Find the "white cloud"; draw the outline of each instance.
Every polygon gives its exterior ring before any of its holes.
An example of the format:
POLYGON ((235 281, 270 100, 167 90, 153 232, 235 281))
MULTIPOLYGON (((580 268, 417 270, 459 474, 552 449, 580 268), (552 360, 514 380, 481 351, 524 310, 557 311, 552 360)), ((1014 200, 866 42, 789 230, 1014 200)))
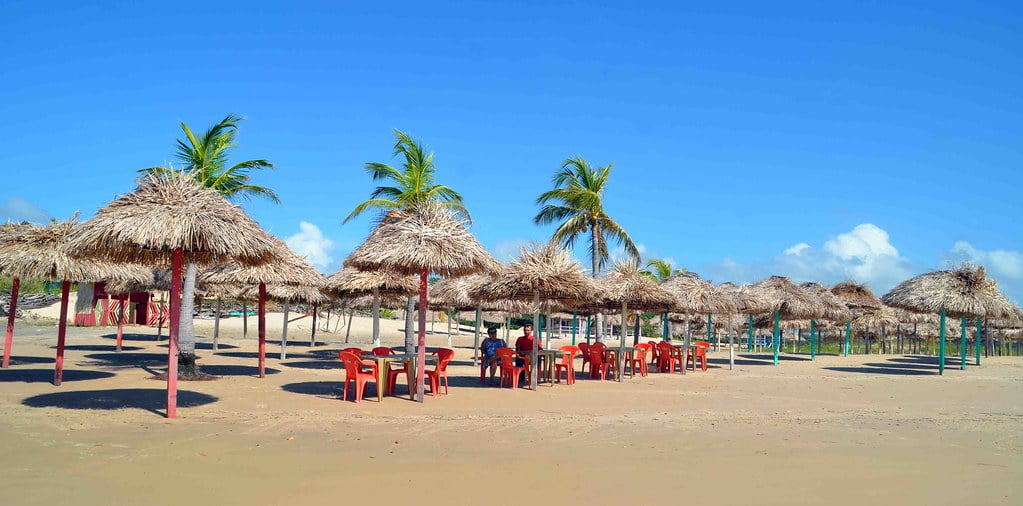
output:
POLYGON ((527 246, 531 242, 525 239, 513 239, 497 242, 490 250, 495 259, 502 262, 507 262, 519 257, 521 249, 527 246))
POLYGON ((322 271, 328 267, 333 261, 331 254, 334 244, 331 240, 325 237, 317 225, 302 221, 298 224, 301 231, 285 239, 286 244, 299 255, 305 257, 310 264, 322 271))
POLYGON ((952 260, 967 261, 977 264, 984 265, 993 276, 1016 280, 1023 280, 1023 253, 1018 251, 1002 250, 996 250, 986 251, 978 249, 968 242, 964 241, 956 241, 949 253, 952 260))
POLYGON ((50 222, 50 216, 45 210, 23 198, 14 196, 7 199, 0 207, 0 222, 19 222, 26 221, 39 224, 44 224, 50 222))
POLYGON ((781 275, 790 277, 796 282, 815 281, 831 284, 847 279, 867 284, 877 291, 884 292, 911 275, 910 264, 891 243, 888 233, 875 225, 867 223, 859 225, 849 231, 830 238, 818 249, 805 242, 801 242, 766 261, 743 264, 728 258, 704 268, 707 277, 715 281, 753 282, 771 275, 781 275))
POLYGON ((798 256, 804 251, 811 247, 806 243, 799 243, 785 250, 784 253, 786 255, 793 255, 798 256))

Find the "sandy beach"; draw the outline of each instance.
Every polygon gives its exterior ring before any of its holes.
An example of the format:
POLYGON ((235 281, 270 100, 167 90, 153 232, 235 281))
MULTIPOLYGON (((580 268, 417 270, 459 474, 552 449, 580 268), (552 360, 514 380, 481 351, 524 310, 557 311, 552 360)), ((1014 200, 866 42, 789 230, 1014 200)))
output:
MULTIPOLYGON (((734 371, 727 370, 727 352, 712 353, 709 371, 679 375, 656 374, 619 383, 580 379, 576 385, 541 386, 537 392, 481 386, 471 360, 472 333, 453 336, 457 362, 450 367, 451 392, 420 404, 394 396, 377 403, 372 385, 362 404, 340 401, 343 373, 335 352, 344 345, 344 334, 319 332, 317 348, 308 347, 309 318, 291 324, 288 360, 278 360, 281 313, 269 315, 268 376, 256 378, 255 318, 250 319, 249 339, 241 339, 239 317, 223 320, 220 354, 209 351, 211 321, 196 321, 201 338, 200 364, 221 379, 180 385, 179 420, 163 419, 164 383, 151 378, 166 366, 166 343, 155 340, 155 328, 127 327, 124 352, 114 353, 112 328, 69 328, 64 385, 51 385, 56 328, 19 324, 11 368, 0 372, 0 445, 4 448, 0 481, 6 504, 322 504, 379 498, 388 504, 409 500, 427 504, 508 504, 534 500, 566 504, 662 503, 733 504, 1019 504, 1023 497, 1023 361, 1013 357, 987 359, 982 367, 949 368, 943 378, 936 375, 933 356, 821 356, 814 362, 801 355, 784 355, 780 367, 771 366, 768 355, 739 354, 734 371)), ((350 343, 364 346, 369 340, 369 318, 355 318, 350 343)), ((401 344, 400 321, 383 320, 384 345, 401 344)), ((447 345, 446 325, 438 321, 429 346, 447 345)))

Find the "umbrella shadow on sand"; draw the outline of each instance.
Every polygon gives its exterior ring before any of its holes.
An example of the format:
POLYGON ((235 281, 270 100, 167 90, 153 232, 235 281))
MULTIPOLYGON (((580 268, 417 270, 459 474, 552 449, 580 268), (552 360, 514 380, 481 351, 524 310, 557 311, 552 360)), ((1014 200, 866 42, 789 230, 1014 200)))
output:
MULTIPOLYGON (((38 395, 22 400, 22 404, 29 407, 41 408, 52 407, 81 410, 103 410, 142 409, 159 415, 163 414, 166 407, 167 394, 165 389, 150 389, 136 388, 131 389, 96 390, 86 391, 67 391, 38 395)), ((183 390, 177 392, 177 407, 193 407, 205 405, 218 401, 217 397, 202 393, 183 390)))
MULTIPOLYGON (((158 341, 157 336, 153 334, 124 333, 122 337, 122 341, 135 341, 154 342, 158 341)), ((105 334, 99 337, 105 339, 116 340, 117 336, 114 332, 110 334, 105 334)), ((159 340, 166 340, 168 336, 162 335, 159 340)))
POLYGON ((13 366, 25 364, 53 364, 56 358, 50 357, 16 356, 10 356, 10 364, 13 366))
MULTIPOLYGON (((0 382, 48 383, 54 380, 54 369, 8 369, 0 373, 0 382)), ((65 370, 62 374, 62 381, 66 382, 73 381, 85 381, 112 377, 116 374, 108 372, 87 370, 65 370)))

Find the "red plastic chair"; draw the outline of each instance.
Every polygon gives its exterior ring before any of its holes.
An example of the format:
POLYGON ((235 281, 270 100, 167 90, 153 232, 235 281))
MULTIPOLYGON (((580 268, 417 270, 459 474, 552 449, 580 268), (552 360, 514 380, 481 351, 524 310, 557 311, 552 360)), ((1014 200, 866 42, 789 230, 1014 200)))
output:
POLYGON ((658 362, 659 358, 659 343, 664 341, 652 340, 647 343, 651 358, 650 364, 655 366, 658 362))
POLYGON ((595 347, 591 347, 590 354, 591 378, 598 378, 604 380, 609 376, 613 377, 615 373, 614 362, 615 355, 611 354, 605 354, 604 350, 595 347))
POLYGON ((390 355, 394 354, 394 350, 388 347, 376 347, 372 349, 371 354, 379 356, 383 356, 390 355))
POLYGON ((581 348, 569 345, 560 347, 558 351, 562 353, 562 361, 555 364, 555 381, 560 383, 561 373, 563 370, 565 372, 566 384, 570 385, 575 383, 575 378, 574 361, 575 357, 581 353, 581 348))
POLYGON ((685 367, 688 367, 692 362, 695 370, 696 361, 699 360, 703 372, 707 371, 707 362, 706 353, 712 344, 705 341, 696 341, 693 348, 687 349, 685 367))
POLYGON ((675 348, 668 342, 662 342, 657 345, 658 351, 658 368, 661 373, 665 372, 672 373, 677 366, 682 364, 675 352, 675 348))
MULTIPOLYGON (((348 389, 351 382, 355 382, 354 402, 361 402, 366 382, 371 381, 376 381, 377 375, 376 363, 368 364, 363 362, 358 356, 353 353, 342 351, 339 354, 339 359, 343 362, 346 372, 343 400, 347 400, 348 389), (364 371, 362 367, 368 367, 371 371, 364 371)), ((379 384, 376 388, 380 388, 379 384)))
POLYGON ((632 362, 631 366, 634 371, 638 368, 640 376, 648 376, 648 366, 646 360, 646 353, 651 346, 649 343, 640 343, 635 346, 636 350, 632 362))
POLYGON ((358 356, 365 354, 365 351, 360 348, 356 347, 350 347, 342 350, 341 351, 350 353, 354 354, 358 356))
POLYGON ((586 367, 590 362, 590 350, 591 346, 587 343, 579 343, 578 347, 581 353, 583 359, 581 368, 579 372, 585 372, 586 367))
POLYGON ((607 348, 605 343, 601 342, 595 342, 590 346, 593 348, 598 349, 603 352, 607 348))
POLYGON ((507 377, 509 382, 509 386, 515 390, 518 386, 518 377, 527 370, 525 366, 515 366, 515 360, 518 356, 517 352, 511 348, 498 348, 497 355, 499 359, 501 376, 499 386, 503 388, 507 377))
POLYGON ((445 394, 448 395, 448 386, 447 365, 453 358, 455 354, 453 350, 443 348, 434 351, 438 358, 437 366, 432 370, 426 370, 424 373, 429 381, 431 390, 433 397, 438 395, 440 379, 443 379, 445 394))

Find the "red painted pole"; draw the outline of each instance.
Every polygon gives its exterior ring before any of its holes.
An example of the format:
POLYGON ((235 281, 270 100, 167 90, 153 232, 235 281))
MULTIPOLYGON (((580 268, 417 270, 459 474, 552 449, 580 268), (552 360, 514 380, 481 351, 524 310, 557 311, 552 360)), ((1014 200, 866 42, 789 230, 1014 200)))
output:
POLYGON ((127 300, 121 301, 123 300, 118 299, 119 308, 120 310, 117 317, 117 328, 116 351, 122 351, 123 329, 123 323, 125 316, 125 304, 127 300))
POLYGON ((265 306, 266 296, 266 288, 265 283, 260 282, 258 289, 258 337, 259 341, 258 348, 258 358, 259 378, 265 378, 266 334, 265 306))
POLYGON ((172 419, 176 417, 179 346, 179 325, 182 283, 182 262, 183 252, 181 248, 176 248, 172 255, 172 274, 169 307, 168 337, 169 341, 168 350, 167 395, 167 418, 172 419))
POLYGON ((2 362, 2 368, 8 368, 10 359, 12 344, 13 346, 13 334, 15 323, 15 317, 17 309, 17 305, 20 283, 19 277, 15 276, 12 281, 11 297, 10 302, 8 319, 7 323, 4 350, 2 362))
POLYGON ((63 359, 65 343, 67 320, 67 310, 69 299, 69 295, 70 281, 66 280, 62 281, 61 302, 59 320, 57 350, 54 381, 54 385, 60 386, 62 381, 63 365, 63 359))
POLYGON ((426 321, 426 313, 428 309, 428 273, 427 269, 422 269, 420 275, 419 300, 419 311, 418 320, 419 324, 418 333, 417 360, 416 376, 417 394, 417 402, 424 402, 425 386, 425 361, 426 341, 425 337, 426 321))

